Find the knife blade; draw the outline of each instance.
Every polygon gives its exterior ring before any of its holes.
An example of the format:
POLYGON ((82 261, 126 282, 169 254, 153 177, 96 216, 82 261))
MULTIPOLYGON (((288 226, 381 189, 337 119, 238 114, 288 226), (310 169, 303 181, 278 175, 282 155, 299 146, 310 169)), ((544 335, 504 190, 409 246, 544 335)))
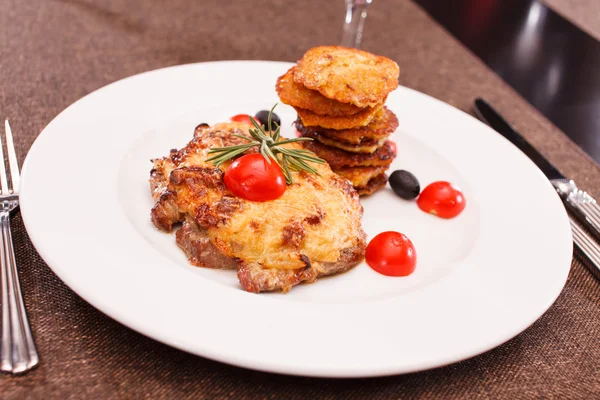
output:
MULTIPOLYGON (((600 241, 600 207, 592 197, 584 191, 579 189, 574 181, 567 178, 524 138, 489 104, 484 100, 479 98, 474 101, 474 111, 478 118, 502 135, 532 160, 547 177, 563 201, 564 205, 596 239, 600 241)), ((600 253, 600 246, 590 239, 588 243, 593 243, 596 252, 600 253)), ((576 243, 583 254, 589 257, 580 245, 576 243)), ((597 270, 600 269, 600 265, 591 260, 597 270)), ((593 272, 597 274, 598 270, 593 272)))
POLYGON ((600 208, 595 199, 585 192, 579 189, 574 181, 567 178, 555 167, 538 151, 529 143, 490 105, 479 97, 474 103, 474 110, 476 115, 484 122, 501 134, 529 157, 548 178, 560 196, 568 210, 572 212, 577 219, 592 233, 597 240, 600 240, 600 208))

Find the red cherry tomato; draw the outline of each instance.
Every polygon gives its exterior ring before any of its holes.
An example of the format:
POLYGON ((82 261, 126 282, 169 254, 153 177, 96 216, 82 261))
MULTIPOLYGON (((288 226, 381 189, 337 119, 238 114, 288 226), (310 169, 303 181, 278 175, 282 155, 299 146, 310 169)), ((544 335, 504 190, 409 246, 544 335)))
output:
POLYGON ((390 140, 389 142, 391 150, 392 150, 395 155, 397 155, 397 146, 395 142, 390 140))
POLYGON ((273 161, 269 164, 265 158, 259 153, 245 155, 233 161, 227 169, 224 176, 224 182, 234 195, 248 200, 261 202, 276 199, 283 195, 286 189, 286 184, 285 177, 280 167, 273 161))
POLYGON ((368 265, 376 271, 384 275, 391 276, 405 276, 409 275, 415 270, 417 257, 416 252, 412 243, 404 234, 392 231, 388 231, 379 234, 370 241, 366 248, 366 261, 368 265))
MULTIPOLYGON (((230 118, 230 120, 236 122, 240 122, 249 124, 253 124, 252 123, 250 119, 250 116, 246 114, 239 114, 230 118)), ((260 124, 261 123, 257 120, 258 123, 260 124)), ((255 120, 257 119, 254 116, 255 120)))
POLYGON ((425 212, 433 214, 439 217, 447 219, 455 217, 463 211, 466 205, 466 201, 464 195, 450 183, 445 181, 438 181, 430 184, 422 191, 417 200, 418 207, 425 212))

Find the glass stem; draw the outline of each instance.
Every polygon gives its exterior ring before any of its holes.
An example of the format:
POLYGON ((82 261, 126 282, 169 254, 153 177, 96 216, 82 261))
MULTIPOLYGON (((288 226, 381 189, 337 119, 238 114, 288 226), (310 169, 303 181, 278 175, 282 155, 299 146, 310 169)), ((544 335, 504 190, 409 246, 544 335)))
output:
POLYGON ((367 16, 367 9, 372 0, 345 0, 346 8, 346 13, 343 31, 343 35, 341 44, 342 46, 359 48, 362 37, 362 33, 365 20, 367 16))

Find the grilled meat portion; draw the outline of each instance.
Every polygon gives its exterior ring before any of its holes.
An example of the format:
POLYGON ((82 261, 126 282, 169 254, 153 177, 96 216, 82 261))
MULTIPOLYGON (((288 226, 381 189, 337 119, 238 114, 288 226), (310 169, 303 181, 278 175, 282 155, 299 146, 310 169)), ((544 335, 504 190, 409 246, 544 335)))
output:
MULTIPOLYGON (((359 263, 364 257, 366 238, 361 226, 362 207, 350 182, 334 173, 326 164, 313 164, 320 175, 292 171, 294 183, 288 186, 282 197, 268 202, 253 202, 234 196, 223 183, 223 172, 229 163, 217 168, 205 161, 210 148, 244 143, 244 139, 233 135, 247 135, 247 125, 231 123, 199 128, 193 140, 183 149, 171 152, 168 157, 153 160, 154 166, 151 172, 150 187, 156 203, 151 212, 152 221, 158 229, 169 232, 176 223, 183 223, 177 234, 177 243, 186 253, 191 264, 212 268, 236 268, 242 288, 250 292, 273 291, 287 291, 300 282, 313 282, 317 277, 345 271, 359 263)), ((284 146, 302 148, 296 143, 284 146)))
POLYGON ((176 241, 179 246, 186 254, 190 263, 196 266, 211 268, 230 269, 237 269, 239 260, 230 258, 218 250, 212 243, 205 230, 200 227, 192 218, 187 218, 183 223, 181 228, 176 233, 176 241))

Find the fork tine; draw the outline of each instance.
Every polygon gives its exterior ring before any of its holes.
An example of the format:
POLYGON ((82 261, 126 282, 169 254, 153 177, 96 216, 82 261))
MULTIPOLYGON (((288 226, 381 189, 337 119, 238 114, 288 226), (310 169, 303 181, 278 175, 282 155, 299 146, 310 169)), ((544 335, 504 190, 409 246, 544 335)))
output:
POLYGON ((0 181, 1 185, 0 192, 2 195, 6 195, 10 194, 7 181, 7 177, 6 172, 4 160, 3 145, 2 146, 1 134, 0 136, 0 181))
POLYGON ((19 189, 20 179, 19 168, 14 145, 12 133, 8 120, 5 120, 5 127, 7 147, 9 162, 12 184, 12 189, 14 194, 19 194, 19 189))

